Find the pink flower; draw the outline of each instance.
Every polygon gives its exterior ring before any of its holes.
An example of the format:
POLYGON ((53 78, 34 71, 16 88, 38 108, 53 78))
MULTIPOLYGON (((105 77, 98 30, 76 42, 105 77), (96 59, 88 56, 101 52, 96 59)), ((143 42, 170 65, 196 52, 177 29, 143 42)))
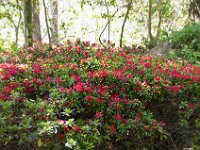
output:
POLYGON ((57 83, 61 83, 63 81, 58 77, 56 77, 55 82, 57 83))
POLYGON ((137 124, 140 120, 137 116, 135 119, 135 120, 137 124))
POLYGON ((58 120, 57 119, 56 124, 63 125, 65 124, 65 120, 58 120))
POLYGON ((50 82, 52 82, 52 78, 50 77, 49 76, 47 80, 50 82))

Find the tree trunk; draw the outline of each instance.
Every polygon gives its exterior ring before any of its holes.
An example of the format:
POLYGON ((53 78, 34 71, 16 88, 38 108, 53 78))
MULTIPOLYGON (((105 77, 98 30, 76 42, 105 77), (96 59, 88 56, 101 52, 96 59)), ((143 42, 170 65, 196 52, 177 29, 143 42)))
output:
POLYGON ((50 34, 48 21, 47 10, 45 0, 43 0, 43 5, 44 9, 45 19, 46 26, 48 37, 49 43, 49 47, 51 47, 51 39, 50 34))
POLYGON ((58 1, 56 0, 52 0, 51 10, 52 18, 52 23, 51 34, 51 38, 53 42, 53 43, 57 43, 58 33, 58 1))
POLYGON ((151 44, 153 41, 152 28, 152 23, 151 25, 152 21, 152 0, 149 0, 149 5, 148 18, 148 34, 150 42, 151 44))
POLYGON ((42 42, 41 32, 40 17, 39 18, 40 7, 39 9, 40 5, 39 0, 33 0, 33 16, 34 28, 35 26, 34 30, 34 34, 33 37, 34 35, 34 40, 35 40, 40 43, 42 42))
POLYGON ((132 0, 128 3, 127 7, 127 11, 125 16, 124 19, 122 26, 120 38, 120 47, 122 47, 123 43, 123 37, 125 25, 126 22, 130 11, 132 2, 134 0, 132 0))
POLYGON ((156 39, 158 39, 160 35, 161 30, 162 18, 161 12, 159 10, 158 15, 159 22, 158 20, 157 30, 156 39))
POLYGON ((33 44, 33 29, 32 14, 32 0, 24 0, 24 21, 25 29, 24 33, 25 39, 25 45, 30 46, 34 45, 33 44))

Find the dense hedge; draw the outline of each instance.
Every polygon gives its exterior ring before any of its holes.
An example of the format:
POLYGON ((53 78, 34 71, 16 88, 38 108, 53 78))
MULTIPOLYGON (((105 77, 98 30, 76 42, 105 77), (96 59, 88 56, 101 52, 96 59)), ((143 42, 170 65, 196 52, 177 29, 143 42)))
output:
POLYGON ((1 80, 0 87, 0 143, 2 148, 47 149, 115 149, 119 150, 142 149, 180 149, 199 145, 200 135, 199 129, 200 125, 200 68, 187 64, 183 64, 152 56, 138 56, 134 54, 137 50, 137 47, 124 49, 116 48, 101 48, 96 44, 92 44, 78 40, 73 43, 69 41, 59 47, 55 47, 53 50, 44 45, 40 47, 36 45, 32 48, 23 49, 14 57, 9 54, 4 53, 6 62, 0 64, 0 76, 1 80))

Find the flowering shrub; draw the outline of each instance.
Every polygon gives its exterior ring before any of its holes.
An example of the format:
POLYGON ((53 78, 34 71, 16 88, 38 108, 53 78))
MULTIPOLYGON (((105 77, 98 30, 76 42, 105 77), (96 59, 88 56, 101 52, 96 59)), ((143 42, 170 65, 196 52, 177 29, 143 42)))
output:
POLYGON ((56 47, 52 50, 45 45, 25 49, 20 51, 17 55, 19 59, 13 57, 9 62, 0 64, 0 76, 1 80, 0 87, 0 141, 1 147, 12 147, 13 144, 29 149, 104 149, 141 149, 145 148, 152 149, 182 148, 199 144, 199 133, 200 121, 199 117, 200 104, 199 100, 200 96, 200 68, 187 64, 185 65, 162 58, 157 58, 153 56, 143 56, 134 54, 137 48, 130 48, 125 50, 113 47, 106 49, 101 48, 96 44, 92 44, 78 40, 74 42, 67 41, 63 46, 56 47))

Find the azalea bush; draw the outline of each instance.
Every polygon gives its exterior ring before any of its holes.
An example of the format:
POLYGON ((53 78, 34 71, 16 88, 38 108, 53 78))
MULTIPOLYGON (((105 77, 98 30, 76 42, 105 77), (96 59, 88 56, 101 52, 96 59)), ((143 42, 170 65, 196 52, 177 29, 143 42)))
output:
POLYGON ((75 149, 79 150, 86 149, 159 149, 182 148, 196 146, 199 144, 200 131, 199 133, 200 123, 199 115, 200 109, 200 68, 187 64, 183 64, 165 59, 152 56, 145 56, 137 55, 137 47, 123 49, 114 47, 108 48, 103 48, 94 43, 84 42, 78 40, 73 42, 68 41, 61 46, 55 46, 51 49, 46 45, 30 47, 19 51, 15 57, 3 52, 6 62, 0 63, 0 76, 1 80, 0 87, 0 143, 2 148, 13 148, 12 145, 16 147, 28 149, 75 149))

